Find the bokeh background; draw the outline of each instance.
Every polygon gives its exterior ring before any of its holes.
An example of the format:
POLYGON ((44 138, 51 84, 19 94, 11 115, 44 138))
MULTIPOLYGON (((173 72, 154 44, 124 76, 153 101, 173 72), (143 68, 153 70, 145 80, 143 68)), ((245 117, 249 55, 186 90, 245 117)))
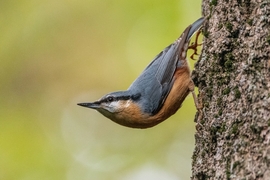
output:
POLYGON ((40 179, 57 180, 61 179, 70 180, 78 179, 83 180, 171 180, 188 179, 191 175, 191 157, 193 152, 195 125, 194 121, 195 109, 192 97, 188 96, 181 109, 173 116, 166 121, 155 127, 144 130, 122 127, 114 123, 92 110, 77 106, 76 103, 96 100, 108 92, 127 89, 131 83, 160 51, 175 40, 186 27, 201 16, 201 0, 139 0, 135 1, 117 0, 24 0, 16 1, 1 0, 0 5, 0 133, 0 180, 33 180, 40 179))

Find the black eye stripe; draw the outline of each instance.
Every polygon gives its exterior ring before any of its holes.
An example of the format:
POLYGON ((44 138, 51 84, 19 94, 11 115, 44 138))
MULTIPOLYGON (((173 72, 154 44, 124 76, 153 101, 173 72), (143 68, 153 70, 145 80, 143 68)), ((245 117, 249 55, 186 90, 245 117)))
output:
POLYGON ((125 100, 123 101, 131 100, 135 100, 139 99, 141 95, 139 94, 134 94, 134 95, 118 96, 108 95, 102 99, 101 98, 100 103, 112 102, 114 101, 125 100))

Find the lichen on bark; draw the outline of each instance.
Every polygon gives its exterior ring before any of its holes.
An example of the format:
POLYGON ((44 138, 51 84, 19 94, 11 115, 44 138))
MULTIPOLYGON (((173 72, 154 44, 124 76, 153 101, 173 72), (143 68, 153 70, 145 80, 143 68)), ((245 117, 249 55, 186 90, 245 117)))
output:
POLYGON ((204 45, 200 59, 195 66, 192 76, 195 84, 199 90, 199 98, 201 102, 203 114, 203 118, 197 124, 197 131, 195 135, 196 145, 193 156, 192 171, 192 179, 270 179, 270 39, 270 0, 227 0, 223 1, 219 0, 203 0, 203 14, 207 19, 204 25, 203 31, 204 37, 204 45))

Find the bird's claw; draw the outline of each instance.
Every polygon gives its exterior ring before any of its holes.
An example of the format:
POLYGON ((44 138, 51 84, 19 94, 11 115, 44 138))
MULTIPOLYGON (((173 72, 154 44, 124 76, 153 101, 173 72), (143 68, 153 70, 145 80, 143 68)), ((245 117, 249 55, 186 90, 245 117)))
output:
POLYGON ((194 51, 192 55, 189 57, 193 60, 197 60, 194 58, 194 55, 199 55, 197 52, 197 47, 202 45, 202 43, 199 44, 198 42, 198 38, 201 32, 200 30, 196 33, 195 42, 192 42, 190 46, 189 45, 188 49, 193 49, 194 51))

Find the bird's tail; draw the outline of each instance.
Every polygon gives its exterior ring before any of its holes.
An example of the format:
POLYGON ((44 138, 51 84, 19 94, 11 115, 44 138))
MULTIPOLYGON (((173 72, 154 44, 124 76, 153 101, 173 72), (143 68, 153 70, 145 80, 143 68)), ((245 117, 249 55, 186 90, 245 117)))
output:
POLYGON ((191 23, 191 27, 188 33, 187 38, 188 39, 190 39, 197 30, 199 30, 203 23, 205 19, 206 18, 202 17, 196 21, 192 24, 191 23))

